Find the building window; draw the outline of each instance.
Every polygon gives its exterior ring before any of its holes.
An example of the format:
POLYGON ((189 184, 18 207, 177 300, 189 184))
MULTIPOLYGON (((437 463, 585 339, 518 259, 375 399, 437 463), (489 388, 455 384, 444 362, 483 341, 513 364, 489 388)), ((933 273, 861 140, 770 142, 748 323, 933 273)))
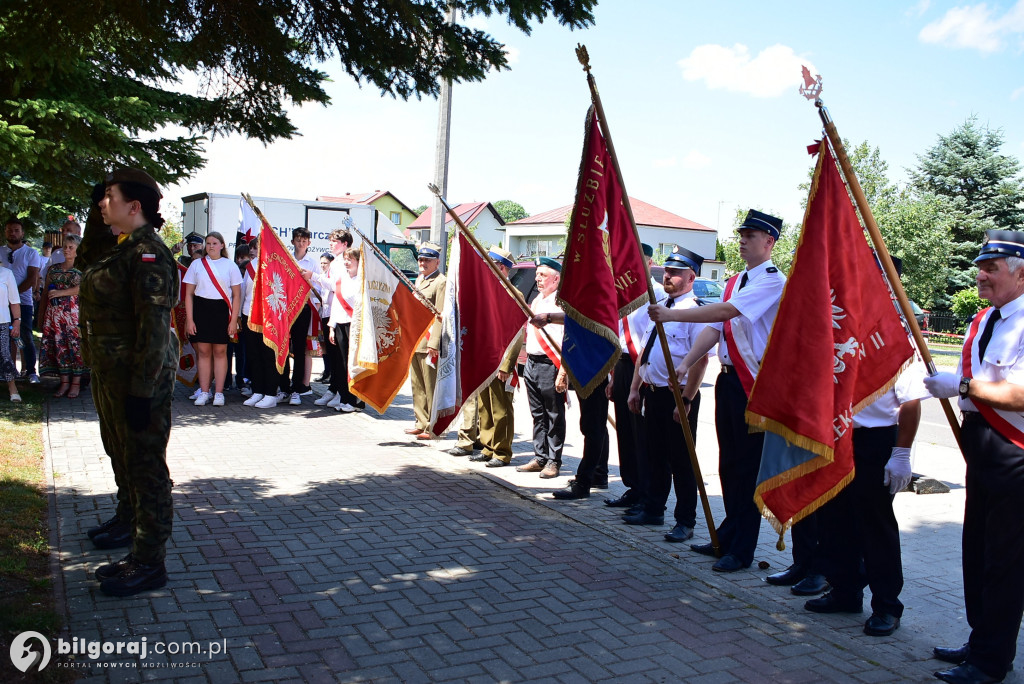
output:
POLYGON ((670 255, 675 249, 676 245, 672 243, 660 243, 658 250, 663 257, 670 255))
POLYGON ((719 273, 718 269, 711 269, 710 278, 717 281, 719 277, 719 273))
POLYGON ((401 226, 401 212, 390 212, 390 218, 391 222, 397 226, 401 226))
POLYGON ((553 256, 553 252, 556 248, 556 242, 552 240, 547 240, 527 239, 527 252, 530 257, 543 256, 553 256))

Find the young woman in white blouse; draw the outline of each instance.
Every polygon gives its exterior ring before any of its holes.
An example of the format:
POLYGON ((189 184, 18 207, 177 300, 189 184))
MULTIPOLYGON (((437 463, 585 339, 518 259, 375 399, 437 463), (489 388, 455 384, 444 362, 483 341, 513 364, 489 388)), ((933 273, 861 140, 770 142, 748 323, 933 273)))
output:
POLYGON ((221 233, 211 232, 205 239, 205 255, 200 259, 194 259, 183 279, 185 287, 186 332, 198 355, 197 367, 200 389, 194 404, 201 407, 212 401, 214 406, 224 406, 223 390, 228 370, 227 355, 227 344, 237 333, 237 323, 241 306, 241 272, 228 255, 221 233), (211 395, 211 374, 215 385, 211 395))

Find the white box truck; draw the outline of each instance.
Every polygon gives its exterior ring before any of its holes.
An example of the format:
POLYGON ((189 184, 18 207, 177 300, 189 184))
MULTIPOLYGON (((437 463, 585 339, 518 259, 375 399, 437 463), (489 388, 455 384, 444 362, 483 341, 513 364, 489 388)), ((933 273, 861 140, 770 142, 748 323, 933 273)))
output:
MULTIPOLYGON (((253 202, 262 212, 285 244, 290 245, 293 230, 302 226, 311 232, 310 252, 316 255, 329 252, 329 235, 332 230, 345 227, 345 217, 351 217, 355 227, 370 239, 409 277, 415 278, 417 272, 416 245, 409 239, 381 212, 371 205, 354 204, 260 197, 252 197, 253 202)), ((211 232, 220 232, 227 243, 229 253, 233 258, 237 232, 240 222, 240 195, 209 193, 202 193, 183 197, 182 228, 183 236, 195 232, 204 236, 211 232)), ((355 247, 362 241, 357 234, 353 234, 355 247)))

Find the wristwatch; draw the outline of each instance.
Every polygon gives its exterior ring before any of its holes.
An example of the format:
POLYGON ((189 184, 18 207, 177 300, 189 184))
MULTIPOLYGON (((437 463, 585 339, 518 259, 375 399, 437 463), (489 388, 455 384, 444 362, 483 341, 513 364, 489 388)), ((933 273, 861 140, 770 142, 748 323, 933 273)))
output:
POLYGON ((967 399, 968 397, 969 390, 971 378, 967 377, 962 377, 959 384, 959 388, 958 392, 961 399, 967 399))

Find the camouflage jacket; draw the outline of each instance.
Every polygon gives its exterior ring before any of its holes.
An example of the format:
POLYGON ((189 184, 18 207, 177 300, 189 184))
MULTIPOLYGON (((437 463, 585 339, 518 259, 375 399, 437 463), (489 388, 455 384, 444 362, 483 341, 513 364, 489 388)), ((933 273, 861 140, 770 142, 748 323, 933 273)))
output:
POLYGON ((76 263, 83 273, 79 297, 83 356, 91 368, 108 376, 117 368, 127 384, 117 389, 131 396, 152 397, 161 369, 176 368, 179 354, 178 343, 171 331, 171 312, 179 297, 179 279, 173 256, 151 225, 147 224, 135 230, 120 245, 102 219, 95 205, 90 213, 76 263))

